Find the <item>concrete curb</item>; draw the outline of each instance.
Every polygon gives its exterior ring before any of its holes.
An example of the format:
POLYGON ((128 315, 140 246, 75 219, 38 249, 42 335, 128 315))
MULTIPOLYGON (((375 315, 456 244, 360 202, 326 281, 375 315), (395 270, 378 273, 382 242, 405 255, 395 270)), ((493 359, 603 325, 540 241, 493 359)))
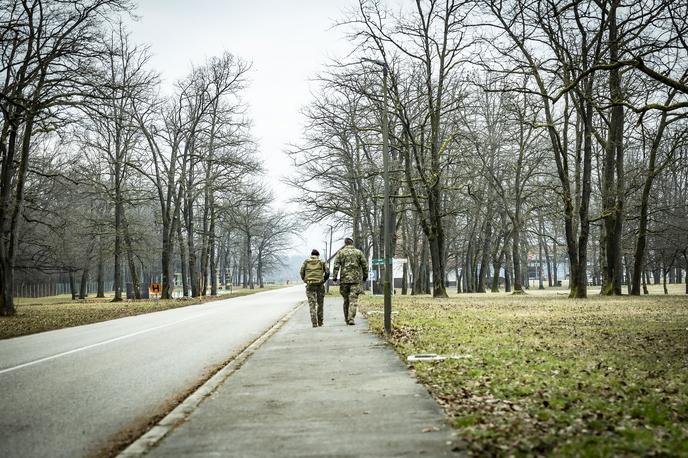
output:
POLYGON ((186 420, 206 398, 210 396, 226 379, 239 369, 246 360, 254 353, 271 337, 302 307, 305 302, 300 302, 264 333, 252 342, 226 365, 216 373, 154 426, 116 456, 120 458, 141 457, 154 447, 168 434, 175 428, 186 420))

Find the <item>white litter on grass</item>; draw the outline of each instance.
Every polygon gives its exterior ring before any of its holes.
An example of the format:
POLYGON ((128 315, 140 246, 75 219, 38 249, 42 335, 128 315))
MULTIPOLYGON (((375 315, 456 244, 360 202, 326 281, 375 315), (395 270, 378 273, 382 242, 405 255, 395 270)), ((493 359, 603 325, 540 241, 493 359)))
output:
MULTIPOLYGON (((385 311, 374 310, 370 310, 372 311, 368 311, 367 314, 383 314, 384 312, 385 311)), ((397 311, 392 311, 391 314, 399 314, 399 312, 397 311)))
POLYGON ((420 354, 415 354, 407 356, 407 361, 443 361, 449 359, 457 359, 455 360, 464 359, 469 359, 473 357, 470 355, 438 355, 434 353, 424 353, 420 354))

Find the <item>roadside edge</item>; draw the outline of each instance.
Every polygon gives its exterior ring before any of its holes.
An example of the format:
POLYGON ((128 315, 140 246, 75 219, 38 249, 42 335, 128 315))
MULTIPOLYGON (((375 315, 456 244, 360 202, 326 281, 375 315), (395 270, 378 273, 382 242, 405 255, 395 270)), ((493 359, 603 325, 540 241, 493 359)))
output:
POLYGON ((117 455, 117 458, 124 458, 141 457, 154 447, 174 429, 188 419, 201 403, 215 391, 229 377, 240 368, 247 359, 252 355, 284 325, 304 305, 303 300, 295 306, 264 333, 254 340, 232 359, 229 363, 224 366, 149 430, 129 445, 117 455))

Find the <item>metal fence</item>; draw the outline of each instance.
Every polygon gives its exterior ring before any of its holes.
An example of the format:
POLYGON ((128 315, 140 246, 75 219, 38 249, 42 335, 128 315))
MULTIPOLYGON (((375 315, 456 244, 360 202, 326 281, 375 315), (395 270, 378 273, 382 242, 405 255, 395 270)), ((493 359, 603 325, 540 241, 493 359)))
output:
MULTIPOLYGON (((15 284, 14 289, 14 297, 32 298, 52 296, 67 294, 72 294, 69 283, 56 283, 39 283, 29 284, 25 283, 19 284, 15 284)), ((98 287, 97 282, 88 282, 86 286, 87 288, 87 294, 96 294, 98 287)), ((104 292, 110 292, 114 290, 114 281, 106 281, 104 284, 104 292)), ((77 295, 81 285, 77 282, 75 285, 77 295)))

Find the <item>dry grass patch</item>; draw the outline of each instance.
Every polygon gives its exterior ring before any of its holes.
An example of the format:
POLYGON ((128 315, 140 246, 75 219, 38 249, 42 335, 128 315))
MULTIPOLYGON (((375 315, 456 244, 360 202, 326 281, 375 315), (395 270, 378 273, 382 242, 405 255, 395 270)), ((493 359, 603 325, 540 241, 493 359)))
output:
MULTIPOLYGON (((503 294, 463 295, 437 301, 427 296, 394 296, 394 331, 390 340, 402 357, 415 353, 462 354, 471 358, 438 362, 417 362, 412 366, 421 382, 425 384, 447 412, 451 422, 476 455, 621 456, 688 456, 688 296, 682 295, 606 298, 594 296, 587 300, 571 300, 551 292, 524 296, 514 296, 503 294)), ((365 310, 382 309, 381 297, 362 298, 365 310)), ((371 326, 380 333, 382 325, 380 314, 370 314, 371 326)))

